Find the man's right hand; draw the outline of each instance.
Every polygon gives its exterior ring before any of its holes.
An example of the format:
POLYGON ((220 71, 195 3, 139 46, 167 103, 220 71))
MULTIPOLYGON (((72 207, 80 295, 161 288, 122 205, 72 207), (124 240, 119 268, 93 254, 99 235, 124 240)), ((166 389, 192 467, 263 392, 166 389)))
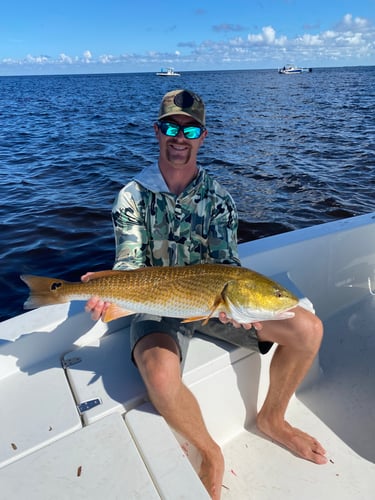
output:
MULTIPOLYGON (((91 318, 95 321, 99 320, 108 308, 110 303, 102 300, 97 296, 92 296, 87 302, 85 306, 85 311, 91 313, 91 318)), ((89 272, 82 276, 81 277, 81 281, 86 282, 90 281, 90 277, 95 273, 89 272)))

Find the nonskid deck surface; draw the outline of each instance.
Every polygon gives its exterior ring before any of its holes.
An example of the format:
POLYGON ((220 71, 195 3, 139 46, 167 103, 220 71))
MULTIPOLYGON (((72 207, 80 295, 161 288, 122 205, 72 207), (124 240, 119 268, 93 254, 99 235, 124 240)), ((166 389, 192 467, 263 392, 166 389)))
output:
POLYGON ((350 448, 300 401, 296 399, 291 403, 287 418, 297 426, 317 436, 326 447, 329 460, 326 465, 317 465, 299 458, 260 434, 255 427, 241 433, 223 447, 226 465, 223 483, 222 500, 296 500, 302 498, 308 500, 340 498, 342 500, 371 500, 375 491, 375 465, 359 456, 350 448))

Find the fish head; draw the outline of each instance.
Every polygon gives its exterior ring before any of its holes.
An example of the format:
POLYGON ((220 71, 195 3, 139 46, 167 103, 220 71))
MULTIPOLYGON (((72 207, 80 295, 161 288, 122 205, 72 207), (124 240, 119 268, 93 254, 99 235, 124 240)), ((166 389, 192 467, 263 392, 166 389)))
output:
POLYGON ((255 274, 251 279, 239 279, 228 282, 223 293, 223 298, 230 316, 237 321, 242 323, 275 319, 284 319, 293 317, 294 313, 289 310, 293 308, 298 304, 298 299, 293 293, 274 281, 262 275, 255 274))

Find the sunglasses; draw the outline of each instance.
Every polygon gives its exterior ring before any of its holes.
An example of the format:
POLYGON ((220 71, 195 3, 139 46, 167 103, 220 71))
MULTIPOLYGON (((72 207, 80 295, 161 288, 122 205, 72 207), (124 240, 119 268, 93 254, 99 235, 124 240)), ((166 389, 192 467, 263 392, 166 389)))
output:
POLYGON ((205 129, 204 127, 198 126, 183 126, 173 123, 160 121, 156 124, 163 134, 169 137, 176 137, 181 130, 185 138, 188 139, 196 139, 200 138, 205 129))

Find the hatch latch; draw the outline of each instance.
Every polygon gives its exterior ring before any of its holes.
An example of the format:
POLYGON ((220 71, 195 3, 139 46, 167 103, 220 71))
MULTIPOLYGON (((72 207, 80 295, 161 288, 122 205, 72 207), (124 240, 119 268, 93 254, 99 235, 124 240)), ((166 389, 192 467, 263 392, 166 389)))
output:
POLYGON ((80 414, 81 415, 86 412, 102 404, 102 400, 99 398, 93 398, 95 399, 88 400, 77 405, 77 408, 80 414))

